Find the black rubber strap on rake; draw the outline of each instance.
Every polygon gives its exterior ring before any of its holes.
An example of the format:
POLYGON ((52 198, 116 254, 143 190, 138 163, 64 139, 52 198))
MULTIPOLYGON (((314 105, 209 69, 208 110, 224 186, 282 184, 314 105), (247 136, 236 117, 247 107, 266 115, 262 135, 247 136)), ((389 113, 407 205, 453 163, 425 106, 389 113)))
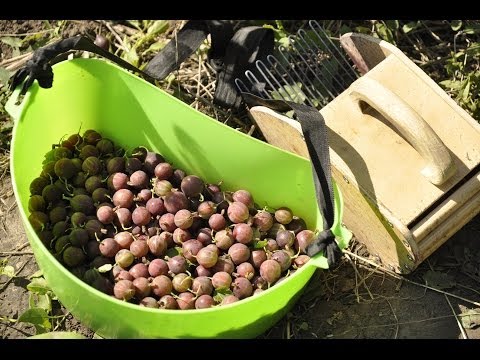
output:
POLYGON ((323 220, 324 230, 320 232, 315 240, 307 249, 307 254, 312 257, 323 250, 328 260, 329 267, 335 264, 341 256, 341 251, 335 239, 335 236, 331 230, 333 226, 335 218, 334 208, 334 197, 327 132, 327 128, 323 117, 317 109, 309 106, 288 101, 278 100, 268 100, 261 98, 249 93, 241 93, 244 100, 249 106, 262 105, 277 111, 282 112, 293 110, 301 126, 303 134, 309 154, 313 170, 313 177, 316 193, 317 203, 322 212, 323 220))
POLYGON ((15 89, 20 83, 24 82, 23 86, 21 90, 21 95, 24 95, 35 79, 38 80, 40 87, 44 88, 48 88, 52 87, 53 79, 53 72, 51 66, 62 59, 60 56, 69 51, 76 50, 88 51, 102 56, 130 71, 141 74, 149 81, 154 81, 151 77, 134 66, 108 51, 101 48, 96 45, 89 39, 81 36, 76 36, 60 40, 54 43, 38 49, 34 52, 31 59, 21 68, 14 74, 10 80, 10 89, 15 89))

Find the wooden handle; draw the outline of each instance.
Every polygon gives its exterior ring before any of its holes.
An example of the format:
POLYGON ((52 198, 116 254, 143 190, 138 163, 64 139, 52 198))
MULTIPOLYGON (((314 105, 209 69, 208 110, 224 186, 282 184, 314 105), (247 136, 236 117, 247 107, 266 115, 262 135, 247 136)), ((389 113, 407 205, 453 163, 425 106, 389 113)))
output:
POLYGON ((394 93, 376 81, 366 76, 364 76, 353 83, 349 89, 351 97, 356 101, 364 101, 385 117, 412 146, 427 163, 421 172, 430 182, 436 185, 441 185, 446 181, 455 173, 456 169, 453 161, 448 150, 442 141, 426 121, 411 107, 394 93))

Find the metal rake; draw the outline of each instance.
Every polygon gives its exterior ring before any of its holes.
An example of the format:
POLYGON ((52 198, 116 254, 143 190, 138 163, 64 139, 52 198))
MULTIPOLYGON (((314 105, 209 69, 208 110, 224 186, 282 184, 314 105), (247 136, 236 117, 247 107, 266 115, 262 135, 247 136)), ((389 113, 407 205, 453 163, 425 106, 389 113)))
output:
POLYGON ((316 20, 309 20, 306 29, 300 28, 296 34, 288 36, 288 46, 278 46, 275 50, 274 55, 268 55, 265 61, 257 60, 253 71, 249 70, 245 72, 246 83, 237 77, 236 84, 240 91, 246 91, 267 99, 278 99, 302 103, 318 108, 325 106, 361 76, 340 45, 332 39, 316 20))

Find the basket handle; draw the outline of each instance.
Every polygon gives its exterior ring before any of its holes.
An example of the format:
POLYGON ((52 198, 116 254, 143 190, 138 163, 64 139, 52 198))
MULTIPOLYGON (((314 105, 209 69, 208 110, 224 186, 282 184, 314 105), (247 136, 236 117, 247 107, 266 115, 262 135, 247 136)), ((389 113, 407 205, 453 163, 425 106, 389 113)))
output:
POLYGON ((211 38, 211 44, 208 54, 209 62, 216 73, 217 77, 213 103, 220 106, 238 111, 241 107, 241 97, 235 86, 235 79, 244 77, 245 70, 250 69, 255 66, 256 60, 265 58, 273 52, 274 42, 274 35, 273 30, 257 26, 250 26, 241 28, 235 32, 230 21, 220 20, 189 20, 179 31, 174 40, 169 41, 166 45, 147 65, 143 71, 110 52, 97 46, 89 39, 81 36, 77 36, 60 40, 35 51, 32 57, 23 68, 19 69, 11 79, 10 90, 14 89, 23 83, 20 95, 24 95, 36 78, 41 88, 51 88, 53 81, 53 74, 52 65, 67 58, 63 55, 71 50, 80 50, 92 52, 108 59, 126 69, 143 76, 147 81, 152 82, 163 79, 174 70, 179 68, 184 61, 199 48, 209 34, 211 38))
POLYGON ((421 174, 429 180, 432 184, 441 185, 453 176, 456 172, 456 168, 449 151, 442 141, 430 126, 416 111, 397 95, 374 79, 364 76, 357 80, 350 86, 349 90, 351 98, 357 102, 364 101, 385 117, 422 157, 426 163, 425 167, 421 170, 421 174))
POLYGON ((20 91, 20 96, 25 95, 28 89, 32 84, 37 79, 39 84, 42 88, 51 88, 53 83, 53 74, 52 65, 65 59, 64 54, 72 50, 77 50, 88 51, 102 56, 126 69, 144 76, 148 81, 153 82, 154 80, 151 76, 140 70, 131 64, 110 52, 96 45, 89 39, 79 35, 61 40, 46 46, 38 49, 33 53, 32 58, 28 60, 25 66, 21 68, 14 74, 10 80, 10 90, 13 90, 23 83, 23 85, 20 91))

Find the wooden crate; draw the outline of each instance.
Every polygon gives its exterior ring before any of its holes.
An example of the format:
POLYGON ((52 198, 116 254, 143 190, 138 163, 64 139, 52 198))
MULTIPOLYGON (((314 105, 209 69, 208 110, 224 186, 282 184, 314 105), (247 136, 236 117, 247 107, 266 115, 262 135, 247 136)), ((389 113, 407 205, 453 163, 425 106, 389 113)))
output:
MULTIPOLYGON (((341 37, 342 44, 363 75, 341 94, 320 110, 327 123, 333 176, 343 195, 345 209, 343 222, 382 264, 399 273, 409 273, 480 211, 480 125, 439 87, 435 82, 394 46, 384 41, 361 34, 347 34, 341 37)), ((308 153, 297 121, 260 106, 251 108, 250 113, 269 143, 308 158, 308 153)))

